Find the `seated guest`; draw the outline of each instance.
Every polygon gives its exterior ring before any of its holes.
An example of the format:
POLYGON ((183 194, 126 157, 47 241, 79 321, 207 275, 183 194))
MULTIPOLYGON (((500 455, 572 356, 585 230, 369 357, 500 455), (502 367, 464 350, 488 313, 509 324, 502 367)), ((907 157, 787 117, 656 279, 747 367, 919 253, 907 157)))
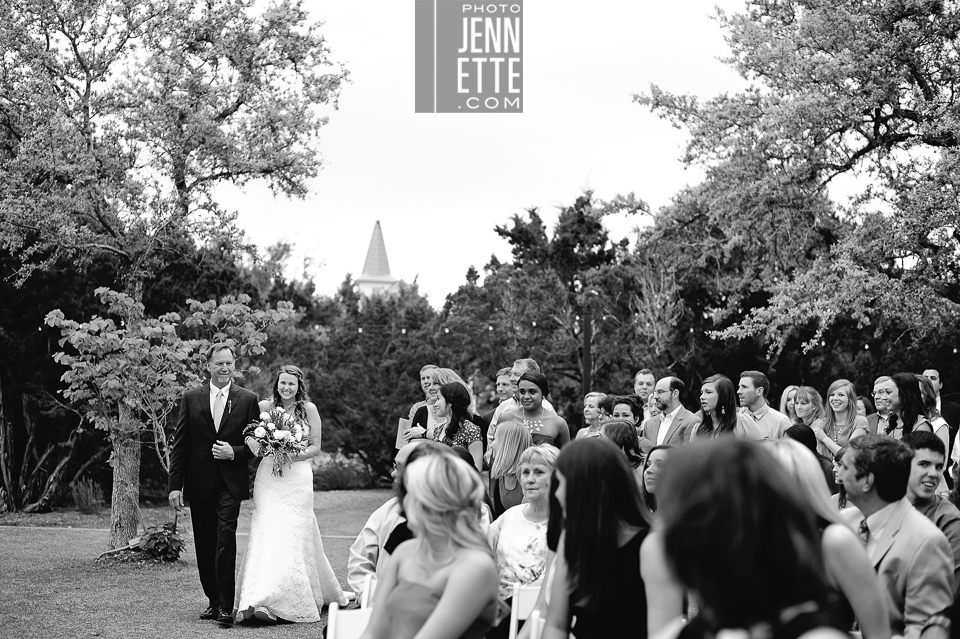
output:
MULTIPOLYGON (((509 508, 504 515, 495 521, 490 531, 490 542, 495 554, 499 578, 499 596, 509 606, 511 602, 512 589, 515 582, 525 586, 539 583, 543 577, 548 552, 547 543, 547 524, 550 513, 550 481, 559 450, 547 443, 527 448, 520 457, 518 474, 523 490, 524 504, 509 508)), ((487 639, 506 637, 509 633, 509 616, 497 628, 488 632, 487 639)))
POLYGON ((561 451, 555 468, 548 541, 557 543, 553 569, 555 576, 542 639, 567 639, 571 633, 578 639, 606 639, 623 636, 628 628, 634 637, 645 637, 662 629, 666 623, 682 614, 683 593, 677 588, 644 586, 648 579, 659 580, 659 567, 642 552, 641 546, 649 530, 648 516, 640 501, 639 492, 623 454, 607 440, 591 438, 573 442, 561 451), (552 516, 555 508, 564 516, 559 521, 552 516), (571 620, 575 615, 577 624, 571 629, 571 620))
POLYGON ((960 511, 949 500, 938 494, 936 490, 941 480, 945 463, 945 449, 939 437, 930 433, 922 432, 915 432, 903 437, 903 442, 914 451, 907 488, 907 498, 916 510, 928 518, 946 537, 952 549, 954 568, 954 599, 960 592, 960 511))
MULTIPOLYGON (((361 595, 366 575, 371 574, 375 585, 384 562, 400 543, 412 538, 404 516, 402 515, 398 498, 394 495, 370 515, 350 549, 347 567, 347 583, 359 599, 361 595)), ((431 441, 420 439, 402 447, 396 454, 392 474, 395 485, 405 464, 410 460, 422 455, 441 452, 445 450, 443 446, 431 441)))
POLYGON ((688 431, 696 426, 699 421, 697 416, 684 408, 682 403, 685 397, 686 391, 685 384, 678 377, 664 377, 656 383, 655 391, 650 395, 655 398, 661 415, 645 420, 641 428, 642 436, 640 441, 641 449, 646 449, 665 444, 681 444, 689 438, 688 431))
POLYGON ((524 496, 524 490, 519 480, 518 470, 521 454, 534 443, 528 428, 517 422, 506 422, 500 424, 498 428, 499 432, 495 444, 490 472, 490 484, 489 493, 493 503, 493 516, 495 520, 508 509, 521 503, 524 496))
POLYGON ((831 495, 837 494, 838 490, 835 478, 835 462, 818 453, 817 441, 815 433, 810 427, 803 424, 795 424, 785 431, 785 437, 795 440, 804 446, 814 454, 821 467, 831 495))
POLYGON ((913 453, 905 444, 892 438, 876 435, 867 435, 851 440, 850 446, 842 458, 839 480, 845 487, 848 499, 858 508, 864 518, 859 521, 848 521, 860 534, 872 562, 880 577, 893 633, 909 639, 945 639, 949 634, 948 610, 953 602, 953 557, 949 543, 941 531, 910 504, 906 497, 913 453))
POLYGON ((654 446, 647 454, 642 469, 640 486, 641 498, 648 511, 652 514, 657 511, 657 503, 656 496, 658 480, 666 460, 676 447, 670 444, 654 446))
POLYGON ((823 400, 817 391, 811 387, 807 386, 801 386, 797 391, 795 398, 794 410, 796 414, 796 418, 795 422, 809 426, 822 417, 824 410, 823 400))
POLYGON ((715 439, 721 436, 732 436, 743 438, 761 440, 764 434, 750 415, 738 413, 736 404, 737 394, 733 384, 729 378, 718 374, 707 378, 702 384, 700 397, 703 419, 697 427, 690 429, 690 440, 703 438, 708 439, 715 439))
POLYGON ((577 432, 576 438, 595 437, 600 437, 600 428, 603 418, 603 414, 599 404, 607 397, 604 393, 596 392, 592 392, 587 394, 584 398, 583 414, 584 418, 584 427, 577 432))
POLYGON ((846 447, 851 439, 866 434, 868 430, 866 419, 856 414, 856 392, 852 383, 845 379, 839 379, 830 384, 827 395, 827 401, 828 405, 822 418, 815 421, 811 426, 815 433, 819 444, 818 450, 822 455, 829 456, 835 455, 841 448, 846 447))
POLYGON ((635 428, 631 422, 620 420, 612 419, 604 423, 601 429, 602 437, 614 443, 624 454, 628 463, 634 472, 634 477, 639 487, 642 480, 642 470, 643 456, 640 450, 635 428))
POLYGON ((838 595, 828 607, 844 628, 851 629, 855 617, 864 636, 874 638, 891 638, 889 619, 884 610, 884 601, 879 581, 862 543, 855 533, 844 523, 838 511, 830 502, 830 495, 814 453, 798 442, 786 438, 773 443, 769 449, 781 464, 790 483, 799 488, 809 510, 816 520, 828 586, 838 595))
POLYGON ((828 609, 828 589, 824 580, 820 534, 807 503, 768 450, 756 443, 723 436, 716 441, 696 442, 674 452, 660 482, 660 527, 647 542, 664 552, 671 571, 688 590, 697 594, 699 614, 680 631, 680 638, 689 639, 719 636, 722 630, 736 630, 735 636, 786 638, 848 639, 845 628, 837 628, 828 609))
POLYGON ((497 596, 497 571, 492 552, 480 527, 478 515, 484 494, 482 481, 476 471, 468 464, 451 454, 423 456, 405 465, 399 484, 404 490, 403 509, 415 537, 399 546, 385 567, 375 594, 370 621, 362 635, 361 639, 412 639, 416 636, 429 636, 438 639, 480 639, 500 619, 502 606, 497 596))

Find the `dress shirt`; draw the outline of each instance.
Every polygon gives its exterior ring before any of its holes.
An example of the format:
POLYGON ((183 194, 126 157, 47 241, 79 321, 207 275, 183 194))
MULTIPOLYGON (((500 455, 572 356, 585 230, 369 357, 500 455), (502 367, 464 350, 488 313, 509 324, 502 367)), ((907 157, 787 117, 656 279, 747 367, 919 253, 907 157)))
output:
MULTIPOLYGON (((215 417, 215 408, 217 396, 221 393, 223 393, 224 403, 224 414, 227 414, 229 410, 228 406, 230 390, 233 382, 229 383, 221 389, 214 385, 212 381, 210 383, 210 405, 211 415, 215 417)), ((220 423, 214 423, 215 429, 219 431, 220 423)))
MULTIPOLYGON (((867 525, 869 529, 869 539, 866 547, 869 556, 873 559, 873 552, 879 541, 883 536, 885 532, 885 528, 899 501, 890 503, 866 518, 867 525)), ((904 496, 903 500, 907 499, 904 496)))
POLYGON ((783 437, 784 432, 792 426, 789 418, 784 414, 765 403, 763 407, 754 412, 747 409, 747 413, 756 421, 762 432, 764 439, 779 439, 783 437))
POLYGON ((656 445, 661 445, 664 443, 668 431, 673 422, 676 418, 678 413, 681 409, 682 405, 678 404, 678 406, 669 413, 663 414, 661 423, 657 435, 657 440, 656 445))
POLYGON ((362 594, 362 588, 367 574, 373 575, 372 585, 376 585, 377 579, 385 561, 390 556, 383 547, 395 528, 406 520, 401 514, 396 497, 393 497, 371 514, 350 548, 347 566, 347 582, 358 597, 362 594))

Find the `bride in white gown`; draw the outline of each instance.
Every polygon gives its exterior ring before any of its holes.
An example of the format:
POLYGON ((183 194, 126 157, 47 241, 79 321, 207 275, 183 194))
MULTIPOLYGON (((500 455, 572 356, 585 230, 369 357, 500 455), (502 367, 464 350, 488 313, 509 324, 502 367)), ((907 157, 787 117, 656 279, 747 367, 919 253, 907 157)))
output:
MULTIPOLYGON (((309 426, 311 444, 290 467, 284 468, 282 478, 273 475, 274 456, 263 458, 256 475, 253 498, 254 506, 248 544, 240 566, 233 615, 238 622, 253 618, 265 621, 315 622, 320 620, 320 608, 334 601, 344 606, 347 601, 325 554, 317 521, 313 509, 313 477, 310 459, 319 454, 321 422, 316 406, 308 400, 302 372, 296 366, 282 366, 275 382, 273 400, 259 402, 262 413, 279 405, 309 426)), ((246 442, 255 455, 259 452, 257 442, 249 437, 246 442)))

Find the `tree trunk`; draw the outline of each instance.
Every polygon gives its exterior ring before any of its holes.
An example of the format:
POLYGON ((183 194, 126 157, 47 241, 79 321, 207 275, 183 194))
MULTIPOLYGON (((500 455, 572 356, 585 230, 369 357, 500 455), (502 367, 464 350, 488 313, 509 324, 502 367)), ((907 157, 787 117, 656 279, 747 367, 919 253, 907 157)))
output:
POLYGON ((17 474, 14 464, 14 436, 12 424, 8 421, 3 402, 2 389, 6 385, 2 383, 2 374, 0 374, 0 510, 12 511, 16 509, 18 489, 13 479, 17 474))
POLYGON ((139 480, 141 457, 140 434, 140 426, 127 406, 120 405, 120 418, 111 432, 113 477, 110 538, 110 548, 117 548, 128 544, 129 540, 137 535, 140 521, 139 498, 139 480))

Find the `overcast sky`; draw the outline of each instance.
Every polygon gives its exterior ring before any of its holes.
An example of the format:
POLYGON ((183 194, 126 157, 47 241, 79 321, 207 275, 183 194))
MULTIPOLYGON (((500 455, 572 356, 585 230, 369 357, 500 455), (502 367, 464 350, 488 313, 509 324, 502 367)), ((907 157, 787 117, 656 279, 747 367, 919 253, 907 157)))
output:
MULTIPOLYGON (((305 257, 320 294, 332 294, 348 272, 359 277, 375 221, 380 220, 393 276, 411 283, 415 278, 435 308, 460 285, 470 264, 481 270, 492 254, 508 259, 509 246, 494 233, 494 227, 530 207, 539 207, 549 225, 555 222, 557 208, 571 204, 584 189, 592 189, 600 199, 633 192, 656 210, 682 187, 700 181, 700 171, 683 167, 679 160, 686 136, 632 101, 632 94, 646 91, 652 82, 672 91, 708 97, 743 86, 743 81, 717 59, 728 53, 719 25, 712 17, 717 6, 731 12, 743 8, 743 0, 681 0, 669 3, 605 0, 589 3, 560 0, 525 1, 523 31, 523 114, 414 114, 414 0, 305 0, 314 18, 321 20, 334 58, 348 66, 351 82, 343 88, 339 110, 332 113, 321 143, 325 166, 312 185, 312 195, 302 202, 274 198, 265 188, 221 189, 222 202, 239 213, 239 225, 253 242, 265 247, 283 239, 296 245, 295 274, 300 272, 305 257)), ((627 236, 644 219, 607 219, 614 240, 627 236)))

